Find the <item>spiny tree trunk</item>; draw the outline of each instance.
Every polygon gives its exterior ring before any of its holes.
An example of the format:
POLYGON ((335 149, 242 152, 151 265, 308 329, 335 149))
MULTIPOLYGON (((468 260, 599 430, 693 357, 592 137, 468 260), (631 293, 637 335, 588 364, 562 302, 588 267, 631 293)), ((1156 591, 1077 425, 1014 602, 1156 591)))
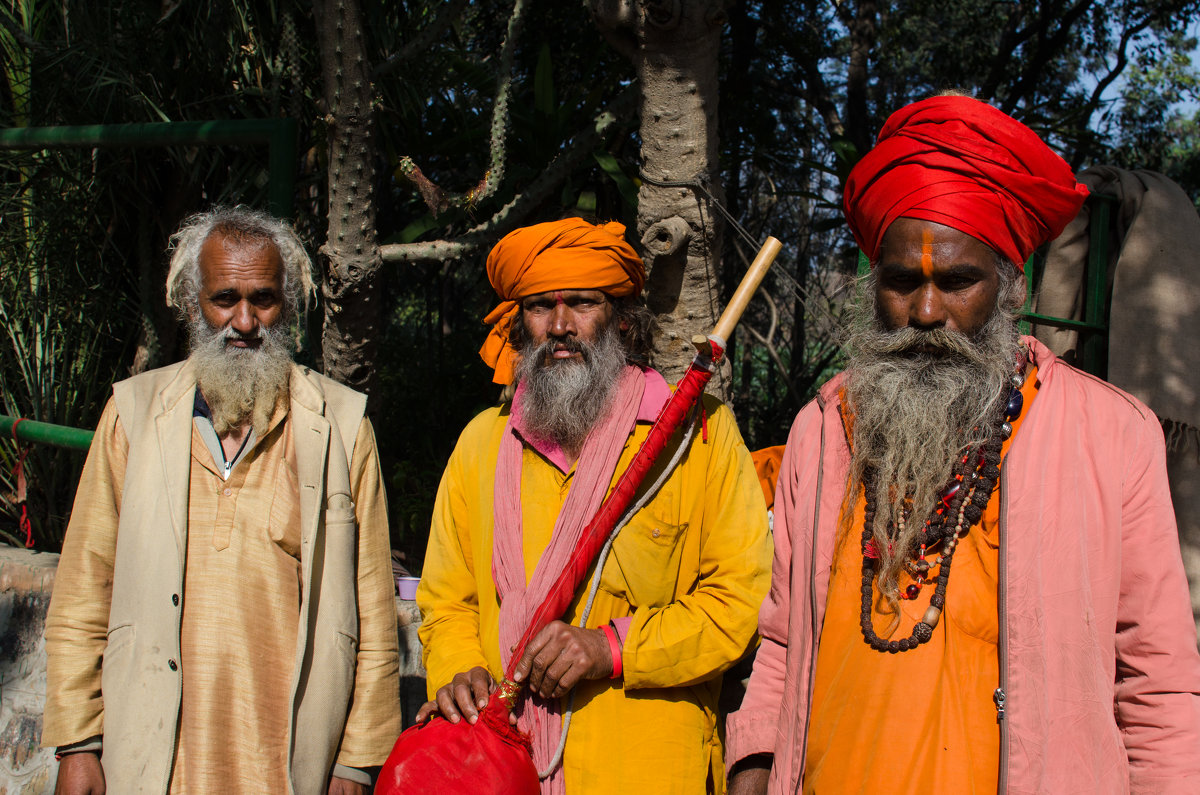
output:
POLYGON ((319 251, 324 275, 322 289, 324 320, 322 332, 322 355, 324 374, 369 394, 376 378, 375 364, 381 323, 380 256, 376 233, 374 122, 372 106, 373 92, 358 0, 313 0, 320 49, 329 151, 328 176, 328 238, 319 251))
MULTIPOLYGON (((670 381, 679 380, 695 352, 690 337, 709 331, 719 314, 719 256, 723 223, 706 195, 696 187, 662 186, 653 183, 690 183, 702 185, 720 200, 717 141, 718 49, 720 34, 726 19, 725 0, 594 0, 591 10, 610 39, 623 32, 631 35, 636 47, 624 47, 634 59, 641 88, 640 127, 643 182, 639 194, 638 230, 649 269, 647 299, 662 328, 655 347, 655 364, 670 381)), ((709 388, 723 397, 728 384, 726 367, 709 388)))

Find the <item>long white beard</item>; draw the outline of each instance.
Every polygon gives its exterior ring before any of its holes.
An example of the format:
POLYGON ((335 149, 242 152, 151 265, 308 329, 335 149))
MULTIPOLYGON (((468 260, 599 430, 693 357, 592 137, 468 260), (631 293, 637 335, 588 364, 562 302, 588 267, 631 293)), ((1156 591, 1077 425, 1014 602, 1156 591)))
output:
POLYGON ((198 314, 187 323, 191 350, 190 358, 195 368, 200 389, 211 411, 214 428, 219 435, 237 428, 249 420, 259 439, 267 432, 272 414, 279 402, 287 397, 292 359, 290 339, 282 323, 260 329, 258 336, 263 342, 256 348, 242 348, 229 345, 230 340, 243 338, 229 326, 214 329, 198 314))
POLYGON ((1021 345, 1013 315, 998 306, 983 328, 972 338, 955 331, 903 328, 887 332, 876 319, 873 301, 860 301, 853 313, 846 397, 852 420, 850 481, 846 499, 854 500, 868 470, 873 470, 876 513, 873 530, 880 561, 877 568, 879 589, 894 609, 898 603, 898 578, 913 541, 938 502, 940 492, 952 478, 954 465, 966 448, 985 444, 994 432, 995 420, 1007 395, 1021 345), (889 541, 886 528, 910 508, 902 535, 889 541))
POLYGON ((617 324, 611 323, 602 330, 595 341, 590 343, 571 338, 524 346, 516 373, 517 379, 524 387, 521 406, 521 418, 527 432, 536 439, 552 441, 569 450, 578 452, 590 431, 603 415, 611 402, 620 373, 626 362, 617 324), (581 359, 556 360, 550 356, 555 345, 566 345, 568 349, 582 353, 581 359))

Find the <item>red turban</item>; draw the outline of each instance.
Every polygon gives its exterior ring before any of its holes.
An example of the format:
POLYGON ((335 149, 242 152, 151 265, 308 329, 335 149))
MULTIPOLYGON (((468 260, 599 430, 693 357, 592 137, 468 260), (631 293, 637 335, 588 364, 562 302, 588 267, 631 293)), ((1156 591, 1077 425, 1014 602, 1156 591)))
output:
POLYGON ((483 321, 493 326, 480 352, 484 361, 495 370, 494 383, 508 384, 512 381, 514 353, 508 343, 510 324, 520 310, 517 301, 525 296, 557 290, 599 290, 611 296, 621 297, 640 293, 645 281, 645 270, 641 259, 624 238, 625 226, 616 222, 594 225, 576 217, 517 229, 505 236, 490 252, 486 266, 489 279, 502 301, 483 321))
POLYGON ((845 187, 844 208, 852 233, 864 253, 874 264, 886 229, 898 218, 907 217, 939 223, 973 236, 1021 268, 1035 248, 1057 237, 1078 212, 1089 191, 1077 182, 1069 165, 1027 127, 989 104, 963 96, 941 96, 915 102, 893 113, 880 132, 877 143, 852 170, 845 187))

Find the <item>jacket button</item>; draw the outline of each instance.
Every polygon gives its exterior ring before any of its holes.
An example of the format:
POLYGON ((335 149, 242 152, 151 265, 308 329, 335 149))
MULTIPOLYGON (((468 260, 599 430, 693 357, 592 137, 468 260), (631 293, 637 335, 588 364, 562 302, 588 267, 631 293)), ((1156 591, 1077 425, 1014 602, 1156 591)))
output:
POLYGON ((177 671, 178 666, 174 659, 170 659, 168 662, 169 669, 173 671, 177 671))
POLYGON ((174 606, 178 606, 179 602, 179 595, 177 594, 173 594, 171 598, 172 603, 174 606))

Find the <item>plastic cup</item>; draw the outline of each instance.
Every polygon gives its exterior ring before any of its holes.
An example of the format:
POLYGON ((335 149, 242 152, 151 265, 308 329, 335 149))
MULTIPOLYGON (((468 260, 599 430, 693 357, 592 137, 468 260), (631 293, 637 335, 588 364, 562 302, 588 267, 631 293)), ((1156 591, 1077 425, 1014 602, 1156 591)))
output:
POLYGON ((401 599, 410 601, 415 600, 417 588, 420 578, 407 576, 397 576, 396 579, 398 594, 401 599))

